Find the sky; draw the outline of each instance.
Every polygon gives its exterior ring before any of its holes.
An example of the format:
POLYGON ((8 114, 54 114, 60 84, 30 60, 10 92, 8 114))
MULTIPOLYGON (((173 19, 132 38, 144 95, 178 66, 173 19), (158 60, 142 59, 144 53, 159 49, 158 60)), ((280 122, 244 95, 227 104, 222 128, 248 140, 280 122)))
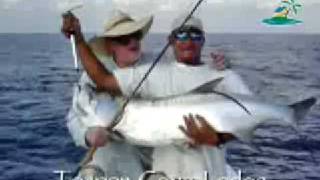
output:
MULTIPOLYGON (((60 32, 61 20, 61 13, 69 7, 73 5, 81 3, 83 7, 73 11, 79 17, 84 32, 97 33, 101 32, 104 24, 116 9, 120 9, 127 12, 137 18, 150 14, 155 14, 155 19, 151 32, 158 33, 164 33, 169 32, 172 20, 179 14, 190 10, 197 0, 45 0, 0 0, 0 33, 55 33, 60 32)), ((271 18, 274 10, 281 0, 205 0, 195 14, 202 19, 206 31, 210 33, 320 33, 320 24, 318 19, 320 16, 320 0, 295 0, 304 6, 297 15, 291 17, 304 21, 300 25, 280 27, 268 26, 260 22, 266 18, 271 18)))

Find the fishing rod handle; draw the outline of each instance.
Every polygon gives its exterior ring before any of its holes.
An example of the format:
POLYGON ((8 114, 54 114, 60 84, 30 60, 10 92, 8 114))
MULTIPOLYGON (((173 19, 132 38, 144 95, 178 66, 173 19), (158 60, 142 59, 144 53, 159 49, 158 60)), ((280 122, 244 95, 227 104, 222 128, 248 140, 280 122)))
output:
POLYGON ((83 160, 81 161, 80 166, 81 167, 85 167, 83 166, 87 165, 91 160, 92 162, 93 156, 95 153, 97 149, 97 147, 89 147, 91 148, 87 151, 85 156, 83 160))

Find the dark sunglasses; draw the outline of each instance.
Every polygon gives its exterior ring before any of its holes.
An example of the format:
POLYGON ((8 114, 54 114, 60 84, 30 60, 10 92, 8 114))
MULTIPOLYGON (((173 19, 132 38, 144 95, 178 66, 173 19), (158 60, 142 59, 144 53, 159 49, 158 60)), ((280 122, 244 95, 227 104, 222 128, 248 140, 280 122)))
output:
POLYGON ((173 34, 173 36, 176 40, 181 41, 186 41, 190 39, 190 40, 195 41, 202 41, 204 37, 202 31, 201 31, 197 29, 191 28, 187 28, 189 29, 182 29, 178 31, 174 31, 173 34))
POLYGON ((135 32, 131 34, 121 36, 117 37, 115 37, 111 38, 111 40, 121 45, 125 45, 124 46, 129 44, 131 39, 135 39, 139 41, 142 39, 143 33, 140 31, 136 31, 138 32, 135 32))

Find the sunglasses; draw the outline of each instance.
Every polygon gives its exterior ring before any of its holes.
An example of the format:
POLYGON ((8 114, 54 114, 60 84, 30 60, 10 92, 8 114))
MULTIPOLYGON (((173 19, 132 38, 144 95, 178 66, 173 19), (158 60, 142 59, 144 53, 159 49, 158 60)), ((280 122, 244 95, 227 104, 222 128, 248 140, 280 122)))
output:
POLYGON ((121 36, 117 37, 115 37, 111 38, 111 41, 113 41, 121 45, 124 45, 125 46, 129 44, 131 40, 131 39, 135 39, 139 41, 142 39, 143 33, 140 31, 136 31, 138 32, 135 32, 131 34, 121 36))
POLYGON ((188 29, 182 29, 178 31, 173 32, 173 36, 176 40, 181 41, 188 41, 189 39, 193 41, 202 41, 204 37, 202 31, 201 31, 197 29, 190 28, 188 29))

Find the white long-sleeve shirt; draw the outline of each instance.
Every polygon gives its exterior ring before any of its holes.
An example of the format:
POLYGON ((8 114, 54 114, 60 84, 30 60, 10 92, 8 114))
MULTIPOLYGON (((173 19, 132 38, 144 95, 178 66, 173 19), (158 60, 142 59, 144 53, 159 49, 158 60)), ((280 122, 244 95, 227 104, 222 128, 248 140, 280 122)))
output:
MULTIPOLYGON (((125 142, 114 142, 109 142, 106 146, 98 148, 96 152, 93 157, 93 160, 88 164, 98 167, 105 172, 105 176, 110 177, 128 177, 131 179, 137 179, 143 172, 143 166, 142 162, 144 157, 139 148, 131 145, 125 142)), ((73 102, 66 119, 67 119, 67 126, 71 135, 72 135, 74 142, 78 145, 87 148, 85 140, 85 134, 89 127, 101 125, 101 122, 93 122, 94 118, 90 117, 86 112, 86 106, 94 106, 87 94, 86 95, 85 86, 89 86, 96 87, 94 83, 89 77, 85 71, 81 77, 79 81, 74 88, 73 102)), ((99 60, 104 66, 104 67, 110 71, 118 68, 111 57, 102 56, 98 56, 99 60)), ((109 103, 119 105, 121 102, 122 97, 117 100, 112 98, 106 91, 103 95, 109 97, 109 103), (116 100, 118 103, 115 103, 116 100)), ((90 107, 94 109, 96 107, 90 107)), ((113 109, 116 111, 118 109, 113 109)))

